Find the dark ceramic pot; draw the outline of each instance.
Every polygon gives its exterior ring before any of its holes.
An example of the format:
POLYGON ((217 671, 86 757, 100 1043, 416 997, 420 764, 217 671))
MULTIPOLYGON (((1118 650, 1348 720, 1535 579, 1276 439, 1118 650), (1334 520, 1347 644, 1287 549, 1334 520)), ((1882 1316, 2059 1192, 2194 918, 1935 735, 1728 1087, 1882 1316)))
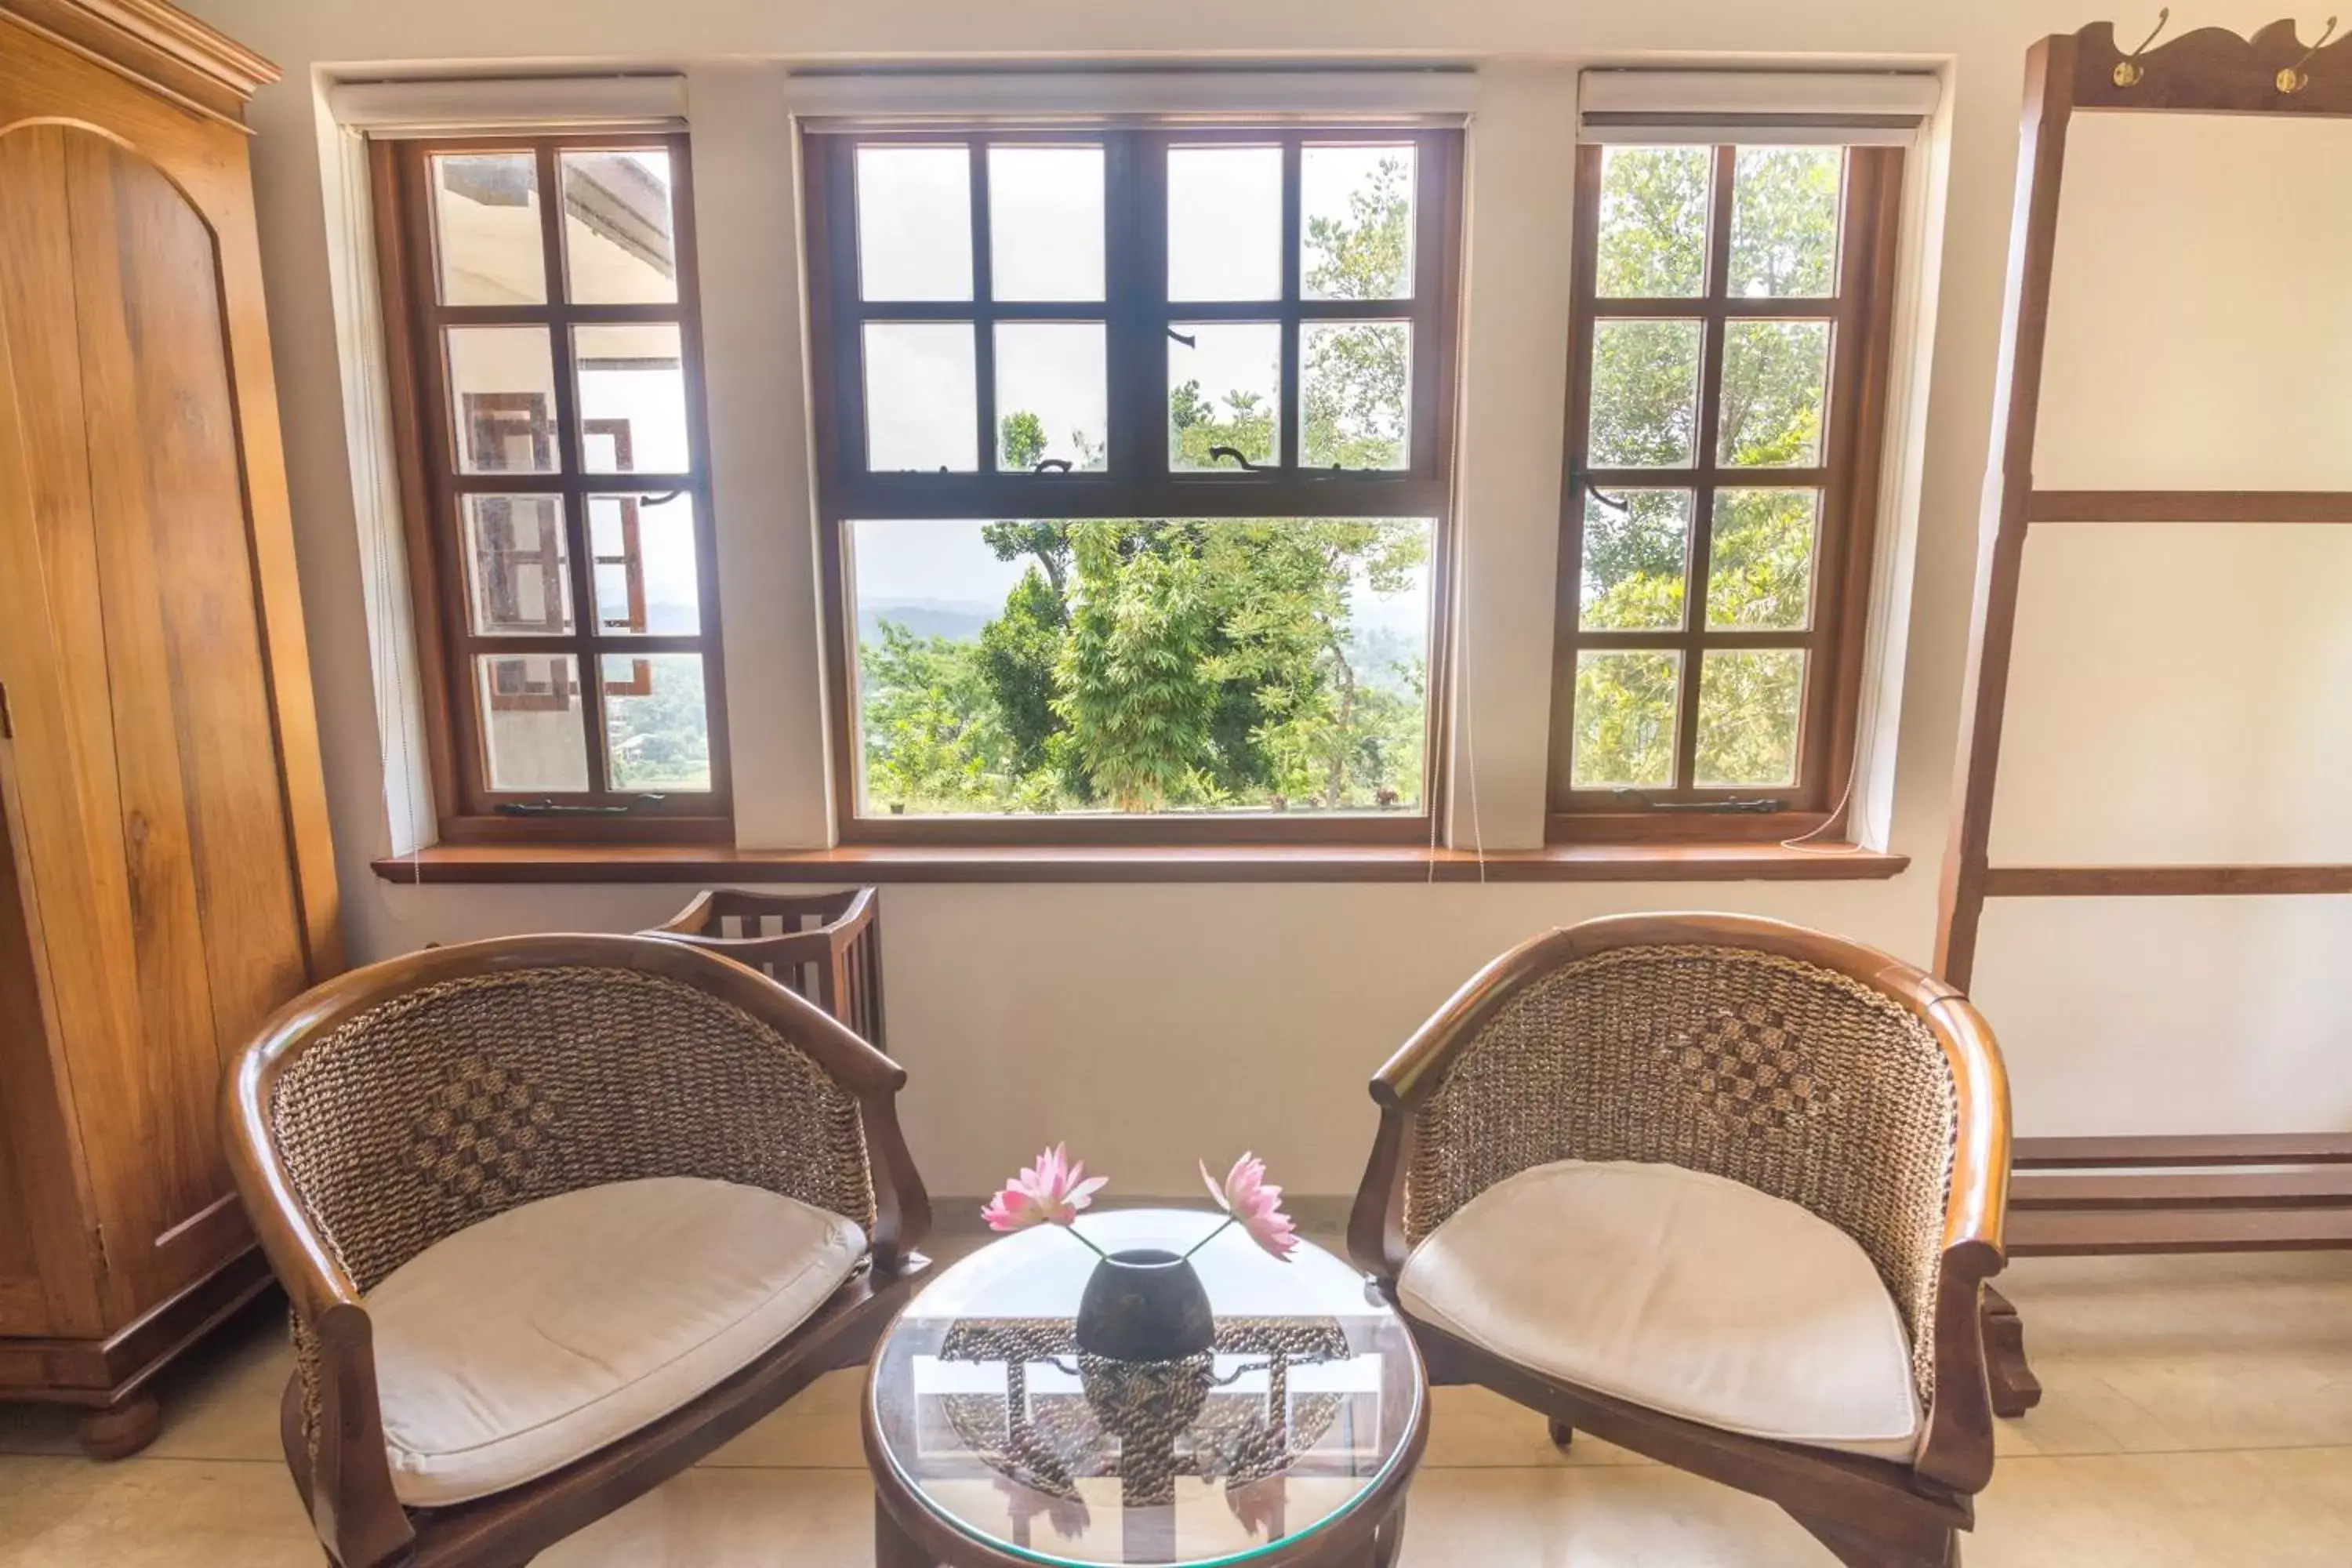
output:
POLYGON ((1098 1262, 1083 1293, 1075 1325, 1075 1338, 1081 1352, 1115 1360, 1137 1362, 1175 1361, 1209 1351, 1214 1343, 1214 1324, 1207 1294, 1190 1261, 1172 1252, 1151 1247, 1118 1251, 1098 1262))

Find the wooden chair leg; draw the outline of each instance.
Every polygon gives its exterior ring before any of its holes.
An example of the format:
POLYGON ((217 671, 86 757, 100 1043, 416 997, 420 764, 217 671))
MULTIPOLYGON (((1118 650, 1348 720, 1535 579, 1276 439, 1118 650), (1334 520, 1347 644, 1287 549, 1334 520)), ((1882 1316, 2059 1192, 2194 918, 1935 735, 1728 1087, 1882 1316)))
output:
POLYGON ((1847 1522, 1792 1512, 1790 1516, 1848 1568, 1959 1568, 1958 1531, 1947 1528, 1917 1528, 1889 1534, 1868 1531, 1847 1522))
POLYGON ((1569 1422, 1553 1417, 1548 1423, 1549 1438, 1556 1447, 1565 1450, 1570 1447, 1574 1435, 1574 1428, 1569 1422))
POLYGON ((2021 1320, 2015 1307, 1988 1285, 1981 1295, 1980 1320, 1993 1411, 1998 1416, 2018 1418, 2041 1402, 2042 1388, 2028 1363, 2023 1342, 2021 1320))

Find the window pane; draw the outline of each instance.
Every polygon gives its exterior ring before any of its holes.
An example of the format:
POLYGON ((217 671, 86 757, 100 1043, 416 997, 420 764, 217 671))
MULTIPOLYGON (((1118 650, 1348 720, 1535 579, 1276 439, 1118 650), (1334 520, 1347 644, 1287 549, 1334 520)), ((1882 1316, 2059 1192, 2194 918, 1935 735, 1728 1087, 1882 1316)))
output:
POLYGON ((558 153, 564 205, 564 236, 569 298, 574 302, 666 304, 677 301, 670 153, 658 148, 621 151, 564 151, 558 153))
POLYGON ((978 468, 977 401, 973 331, 970 323, 867 322, 864 333, 868 467, 872 471, 972 471, 978 468))
POLYGON ((1726 323, 1718 459, 1727 466, 1811 466, 1820 462, 1820 441, 1825 395, 1830 326, 1824 321, 1738 321, 1726 323))
POLYGON ((864 146, 856 150, 856 202, 861 296, 867 300, 967 300, 972 297, 972 255, 969 151, 961 145, 939 147, 864 146))
POLYGON ((1601 298, 1691 298, 1705 292, 1711 155, 1707 148, 1610 146, 1603 151, 1597 238, 1596 294, 1601 298))
POLYGON ((1580 789, 1623 787, 1657 788, 1673 784, 1682 653, 1672 650, 1583 650, 1578 656, 1573 725, 1572 786, 1580 789))
POLYGON ((488 788, 500 792, 579 793, 590 788, 576 660, 571 654, 478 657, 475 661, 488 788))
POLYGON ((1401 468, 1408 466, 1411 325, 1404 322, 1309 323, 1301 325, 1301 460, 1307 467, 1357 468, 1401 468))
POLYGON ((602 657, 610 789, 616 791, 703 792, 711 788, 709 727, 701 655, 688 653, 602 657))
POLYGON ((477 495, 463 497, 467 572, 472 631, 478 636, 562 635, 572 632, 571 589, 562 498, 550 495, 477 495))
POLYGON ((604 634, 694 635, 700 631, 698 569, 692 497, 683 491, 662 494, 598 494, 586 497, 599 631, 604 634))
POLYGON ((865 521, 850 524, 864 812, 869 816, 1024 813, 1293 813, 1418 809, 1423 786, 1432 523, 1425 520, 865 521))
POLYGON ((1170 453, 1171 468, 1182 469, 1221 468, 1238 472, 1238 464, 1211 456, 1212 447, 1232 447, 1252 462, 1266 466, 1277 458, 1279 437, 1281 328, 1276 323, 1178 323, 1169 327, 1170 453))
POLYGON ((1840 189, 1845 157, 1843 147, 1742 147, 1735 158, 1728 289, 1733 296, 1823 298, 1833 293, 1839 225, 1840 189))
POLYGON ((992 296, 1001 301, 1094 301, 1105 298, 1104 154, 1099 147, 995 146, 988 150, 992 296))
POLYGON ((554 473, 561 468, 554 420, 554 377, 550 339, 544 327, 454 327, 446 330, 446 353, 456 445, 461 471, 469 473, 554 473))
POLYGON ((1688 467, 1692 460, 1696 414, 1702 323, 1695 320, 1612 320, 1595 322, 1591 371, 1591 404, 1587 462, 1594 468, 1688 467))
POLYGON ((1000 322, 995 328, 996 404, 999 430, 998 466, 1008 471, 1029 471, 1042 459, 1061 458, 1078 469, 1101 469, 1105 465, 1107 407, 1105 328, 1100 322, 1000 322))
POLYGON ((1805 657, 1802 649, 1748 649, 1707 651, 1701 668, 1695 781, 1701 786, 1790 785, 1794 784, 1805 657))
POLYGON ((1580 625, 1590 629, 1675 629, 1682 627, 1693 498, 1689 490, 1625 489, 1609 498, 1624 503, 1622 510, 1608 506, 1588 490, 1585 503, 1580 586, 1580 625))
POLYGON ((1712 628, 1802 629, 1810 624, 1820 491, 1809 489, 1723 489, 1713 499, 1707 617, 1712 628))
POLYGON ((573 329, 583 469, 590 472, 685 473, 691 468, 679 325, 674 321, 582 325, 573 329))
POLYGON ((1168 153, 1168 299, 1171 300, 1264 300, 1282 298, 1282 154, 1279 147, 1172 147, 1168 153))
POLYGON ((1417 149, 1410 143, 1388 146, 1305 146, 1301 153, 1301 285, 1307 299, 1390 300, 1411 298, 1414 285, 1414 208, 1417 149))
POLYGON ((543 245, 533 153, 517 153, 436 156, 431 160, 442 301, 457 306, 545 304, 547 299, 543 245))

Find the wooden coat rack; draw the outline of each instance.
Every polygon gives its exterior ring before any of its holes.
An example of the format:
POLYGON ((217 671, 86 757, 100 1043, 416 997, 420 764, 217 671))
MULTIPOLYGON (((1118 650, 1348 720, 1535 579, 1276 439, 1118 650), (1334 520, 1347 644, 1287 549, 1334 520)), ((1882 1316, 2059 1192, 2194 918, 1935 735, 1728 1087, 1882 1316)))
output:
MULTIPOLYGON (((1963 989, 1970 983, 1985 902, 1993 898, 2276 895, 2352 892, 2352 864, 1990 867, 1988 852, 2025 543, 2030 529, 2095 522, 2352 523, 2352 491, 2055 490, 2035 487, 2034 453, 2068 126, 2077 112, 2139 112, 2352 117, 2352 37, 2329 43, 2334 19, 2317 45, 2303 45, 2292 19, 2273 23, 2249 39, 2221 29, 2195 30, 2160 47, 2122 50, 2108 22, 2043 39, 2031 49, 1996 403, 2000 412, 1988 473, 1958 765, 1958 812, 1942 872, 1936 968, 1963 989)), ((2012 1256, 2352 1247, 2352 1134, 2018 1139, 2006 1247, 2012 1256)), ((1984 1310, 1996 1411, 2016 1416, 2039 1400, 2014 1309, 1988 1289, 1984 1310)))

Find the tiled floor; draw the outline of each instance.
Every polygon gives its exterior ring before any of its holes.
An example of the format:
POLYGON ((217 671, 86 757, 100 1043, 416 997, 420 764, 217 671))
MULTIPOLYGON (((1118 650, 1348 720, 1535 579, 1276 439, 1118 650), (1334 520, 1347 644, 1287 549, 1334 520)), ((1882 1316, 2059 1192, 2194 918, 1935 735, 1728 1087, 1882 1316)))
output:
MULTIPOLYGON (((2047 1398, 2025 1421, 2003 1424, 2000 1465, 1965 1554, 1970 1568, 2171 1568, 2192 1564, 2340 1568, 2352 1562, 2352 1255, 2046 1260, 2016 1264, 2001 1283, 2021 1309, 2047 1398)), ((163 1435, 139 1458, 100 1467, 74 1452, 70 1419, 32 1407, 0 1407, 0 1568, 142 1568, 153 1564, 316 1568, 320 1560, 277 1452, 275 1405, 287 1369, 281 1318, 258 1312, 221 1336, 203 1361, 166 1387, 163 1435)), ((1831 1564, 1831 1558, 1772 1508, 1580 1437, 1568 1457, 1550 1449, 1540 1420, 1483 1393, 1439 1392, 1431 1446, 1414 1489, 1408 1568, 1694 1568, 1831 1564)), ((550 1568, 859 1568, 870 1562, 870 1503, 856 1433, 856 1373, 832 1376, 701 1467, 540 1560, 550 1568)))

